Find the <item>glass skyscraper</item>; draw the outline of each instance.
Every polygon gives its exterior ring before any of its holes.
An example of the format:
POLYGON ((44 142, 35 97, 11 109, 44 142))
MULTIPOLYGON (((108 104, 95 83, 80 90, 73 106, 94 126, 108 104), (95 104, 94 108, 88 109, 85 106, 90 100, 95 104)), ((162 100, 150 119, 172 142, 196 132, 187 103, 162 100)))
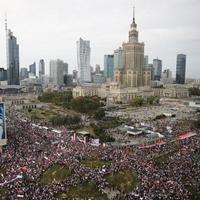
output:
POLYGON ((177 57, 176 72, 176 83, 179 84, 185 84, 185 80, 186 64, 186 55, 182 54, 178 54, 177 57))
POLYGON ((6 41, 7 47, 7 75, 8 85, 18 85, 20 84, 19 77, 19 45, 17 43, 17 39, 10 30, 6 30, 7 39, 6 37, 7 43, 6 41))
POLYGON ((45 76, 45 64, 44 59, 41 59, 39 62, 39 75, 40 79, 44 74, 45 76))
POLYGON ((114 74, 114 55, 104 55, 104 74, 107 80, 108 78, 111 82, 113 80, 114 74))
POLYGON ((83 40, 81 37, 77 42, 77 54, 78 72, 78 79, 80 83, 91 82, 91 74, 90 57, 91 50, 90 47, 90 41, 86 40, 83 40))
POLYGON ((153 61, 154 73, 154 80, 160 80, 161 79, 162 71, 162 60, 158 59, 154 59, 153 61))

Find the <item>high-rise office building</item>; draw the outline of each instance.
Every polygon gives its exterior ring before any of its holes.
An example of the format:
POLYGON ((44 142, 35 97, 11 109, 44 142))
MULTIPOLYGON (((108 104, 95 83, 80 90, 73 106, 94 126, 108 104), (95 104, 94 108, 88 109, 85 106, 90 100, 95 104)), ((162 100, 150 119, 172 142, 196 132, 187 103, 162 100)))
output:
POLYGON ((56 85, 62 85, 64 82, 64 62, 62 60, 56 59, 58 60, 51 60, 50 63, 50 79, 51 79, 53 84, 56 85))
POLYGON ((6 37, 7 61, 7 77, 8 85, 18 85, 20 84, 19 77, 19 45, 17 43, 17 39, 13 34, 10 29, 8 31, 7 28, 7 20, 6 22, 6 37))
POLYGON ((45 63, 44 59, 41 59, 39 62, 39 75, 40 79, 44 74, 45 76, 45 63))
POLYGON ((29 65, 29 73, 32 75, 36 76, 36 63, 34 62, 33 64, 29 65))
POLYGON ((146 54, 144 57, 144 67, 147 68, 148 68, 148 63, 149 65, 148 60, 148 56, 146 54))
POLYGON ((185 80, 186 66, 186 55, 182 54, 178 54, 177 56, 176 71, 176 83, 179 84, 185 84, 185 80))
POLYGON ((64 75, 68 75, 68 63, 65 63, 64 61, 63 66, 63 71, 64 75))
POLYGON ((165 84, 169 84, 173 82, 172 75, 172 73, 170 69, 167 69, 163 71, 161 81, 165 84))
POLYGON ((90 45, 90 41, 86 40, 83 40, 81 37, 77 42, 77 54, 78 72, 78 78, 80 83, 91 82, 91 73, 90 56, 91 52, 90 45))
POLYGON ((107 80, 111 81, 113 80, 114 72, 114 55, 104 55, 104 75, 107 80))
POLYGON ((114 69, 123 69, 123 51, 121 47, 120 46, 118 50, 117 48, 114 52, 114 69))
POLYGON ((154 80, 160 80, 161 79, 162 71, 162 60, 158 59, 154 59, 153 61, 154 73, 154 80))
POLYGON ((20 75, 20 80, 24 80, 24 79, 28 78, 28 72, 27 68, 21 68, 20 75))
POLYGON ((151 80, 154 80, 154 69, 153 64, 148 64, 148 67, 151 71, 151 80))
POLYGON ((96 64, 95 70, 95 74, 99 74, 101 72, 100 65, 96 64))
POLYGON ((7 70, 3 68, 0 68, 0 81, 6 81, 7 79, 7 70))
POLYGON ((144 43, 140 43, 138 37, 137 25, 135 21, 135 7, 133 10, 133 18, 129 33, 129 40, 127 43, 123 43, 122 47, 123 67, 122 69, 115 69, 114 76, 114 81, 118 83, 120 85, 124 87, 135 87, 150 86, 151 74, 151 70, 147 69, 144 68, 144 43))

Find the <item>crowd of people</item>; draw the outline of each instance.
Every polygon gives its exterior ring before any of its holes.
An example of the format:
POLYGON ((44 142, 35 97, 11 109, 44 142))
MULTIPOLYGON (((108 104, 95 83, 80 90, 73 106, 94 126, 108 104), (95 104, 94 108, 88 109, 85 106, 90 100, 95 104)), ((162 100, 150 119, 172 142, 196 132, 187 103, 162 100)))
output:
POLYGON ((57 194, 61 192, 66 192, 69 188, 88 181, 94 181, 97 188, 102 194, 107 193, 108 197, 112 192, 115 194, 114 199, 141 200, 156 200, 158 199, 167 200, 171 199, 176 200, 182 200, 191 199, 193 194, 190 188, 199 190, 200 184, 200 130, 190 126, 177 126, 178 121, 171 121, 168 118, 163 121, 152 122, 157 129, 165 131, 165 127, 170 124, 173 132, 166 140, 166 144, 149 149, 141 149, 137 146, 120 147, 107 145, 105 146, 101 145, 97 147, 77 141, 72 142, 70 132, 66 129, 62 128, 62 133, 58 134, 49 130, 39 128, 33 126, 31 121, 23 119, 20 113, 11 108, 7 118, 8 134, 8 145, 3 148, 3 152, 0 157, 0 187, 6 190, 7 199, 14 200, 18 199, 43 200, 57 199, 57 194), (123 169, 129 169, 135 171, 138 177, 138 185, 130 193, 126 193, 122 190, 109 184, 105 176, 123 169), (64 181, 45 185, 41 183, 41 176, 48 168, 56 163, 67 166, 72 171, 72 175, 64 181), (96 169, 92 169, 87 167, 82 164, 82 160, 91 160, 96 159, 108 161, 111 163, 96 169), (194 131, 197 135, 187 139, 178 141, 173 139, 177 135, 187 131, 194 131), (169 155, 163 163, 159 164, 155 161, 162 155, 169 155), (130 148, 135 153, 129 154, 130 148))

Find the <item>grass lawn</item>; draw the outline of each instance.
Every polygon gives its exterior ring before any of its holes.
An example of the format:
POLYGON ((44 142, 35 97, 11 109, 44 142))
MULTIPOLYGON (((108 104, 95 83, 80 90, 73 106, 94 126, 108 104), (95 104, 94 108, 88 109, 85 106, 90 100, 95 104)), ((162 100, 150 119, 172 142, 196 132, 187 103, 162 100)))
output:
POLYGON ((122 170, 108 175, 106 176, 106 180, 108 181, 110 185, 116 187, 120 190, 126 193, 128 193, 132 191, 138 184, 138 178, 136 173, 130 170, 122 170))
POLYGON ((68 191, 66 192, 58 193, 60 194, 56 195, 58 197, 56 198, 65 199, 80 199, 84 200, 88 199, 103 200, 108 200, 107 195, 103 194, 102 194, 98 191, 94 182, 86 182, 84 183, 79 185, 75 187, 70 187, 68 191))
POLYGON ((6 189, 2 188, 0 188, 0 198, 1 200, 5 200, 6 198, 6 189))
POLYGON ((31 119, 37 119, 39 120, 42 119, 40 120, 45 119, 50 119, 52 117, 57 115, 58 114, 54 112, 54 111, 46 109, 40 108, 41 109, 37 108, 39 109, 32 109, 31 112, 28 112, 28 110, 22 110, 22 113, 24 113, 26 117, 30 118, 31 119))
POLYGON ((42 174, 40 182, 45 185, 45 184, 58 183, 63 181, 67 179, 67 177, 69 177, 72 173, 67 167, 63 165, 56 164, 52 166, 48 169, 42 174))
POLYGON ((92 169, 100 168, 101 167, 105 165, 109 165, 111 163, 109 161, 97 160, 84 160, 80 163, 86 167, 88 167, 92 169))

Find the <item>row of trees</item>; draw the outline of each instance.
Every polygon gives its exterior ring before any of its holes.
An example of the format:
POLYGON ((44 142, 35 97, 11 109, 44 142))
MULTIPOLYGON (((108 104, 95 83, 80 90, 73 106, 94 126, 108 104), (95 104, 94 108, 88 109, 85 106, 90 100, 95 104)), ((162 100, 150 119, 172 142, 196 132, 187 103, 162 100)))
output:
POLYGON ((53 103, 57 105, 59 105, 65 107, 69 107, 70 105, 71 100, 73 99, 72 92, 70 91, 66 91, 64 92, 46 92, 44 93, 40 96, 38 98, 39 101, 47 103, 53 103))
POLYGON ((71 108, 76 111, 82 113, 91 114, 95 112, 97 110, 102 106, 103 106, 100 102, 99 98, 97 97, 77 97, 79 98, 72 99, 71 104, 71 108))
POLYGON ((116 140, 112 137, 107 133, 106 134, 106 130, 101 126, 95 125, 93 127, 95 135, 99 138, 101 143, 109 142, 113 142, 116 140))
POLYGON ((145 104, 151 105, 158 104, 159 104, 159 98, 155 96, 150 96, 146 99, 143 98, 143 97, 137 96, 139 97, 135 97, 131 103, 131 105, 135 107, 139 107, 145 104))
POLYGON ((89 114, 93 113, 97 110, 102 106, 103 106, 98 97, 83 97, 73 98, 72 93, 70 92, 46 92, 37 98, 42 102, 49 103, 53 103, 60 106, 77 111, 77 112, 89 114))
POLYGON ((50 119, 50 123, 51 122, 53 126, 59 126, 68 125, 72 125, 80 123, 81 119, 79 116, 67 116, 69 115, 65 116, 62 116, 58 115, 60 116, 55 116, 50 119))
POLYGON ((189 88, 189 95, 192 96, 200 96, 200 89, 198 88, 192 87, 194 88, 189 88))

